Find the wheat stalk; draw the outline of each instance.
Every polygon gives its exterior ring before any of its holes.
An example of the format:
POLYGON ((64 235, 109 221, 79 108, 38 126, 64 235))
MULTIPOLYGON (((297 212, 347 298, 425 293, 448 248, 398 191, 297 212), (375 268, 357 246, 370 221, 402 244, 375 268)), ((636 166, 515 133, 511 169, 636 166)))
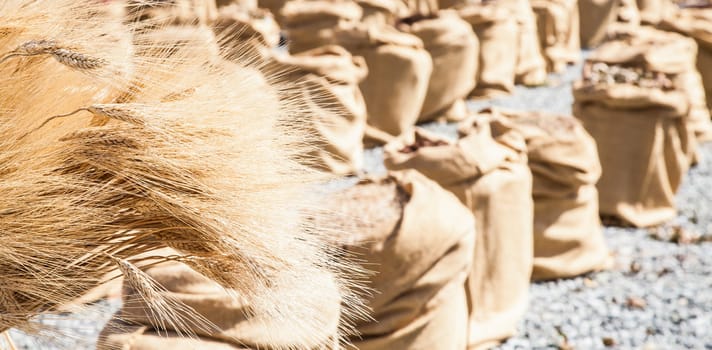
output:
POLYGON ((32 40, 19 45, 16 49, 11 51, 0 57, 0 63, 3 63, 9 59, 14 57, 27 56, 50 55, 63 65, 73 68, 83 70, 91 70, 99 68, 108 64, 104 59, 92 57, 60 46, 57 42, 50 40, 32 40))

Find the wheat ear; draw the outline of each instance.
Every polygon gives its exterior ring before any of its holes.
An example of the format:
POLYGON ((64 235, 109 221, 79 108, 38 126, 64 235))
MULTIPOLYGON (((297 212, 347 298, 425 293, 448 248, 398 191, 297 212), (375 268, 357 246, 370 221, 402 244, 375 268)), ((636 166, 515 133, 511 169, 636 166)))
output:
POLYGON ((6 54, 0 58, 0 63, 3 63, 9 59, 15 57, 27 56, 50 55, 56 59, 59 63, 72 68, 83 70, 92 70, 103 66, 107 64, 105 60, 93 57, 62 47, 52 40, 34 40, 23 43, 14 50, 6 54))

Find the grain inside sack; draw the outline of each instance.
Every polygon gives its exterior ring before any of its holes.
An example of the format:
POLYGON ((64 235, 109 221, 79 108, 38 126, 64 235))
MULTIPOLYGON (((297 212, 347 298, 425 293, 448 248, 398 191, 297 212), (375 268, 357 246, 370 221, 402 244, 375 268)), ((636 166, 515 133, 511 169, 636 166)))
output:
POLYGON ((334 36, 336 31, 346 28, 349 28, 360 20, 362 15, 362 10, 356 3, 346 0, 331 1, 327 0, 294 0, 286 3, 280 12, 284 22, 282 26, 286 33, 289 51, 293 54, 326 45, 337 43, 334 36))
POLYGON ((358 85, 367 74, 366 65, 362 57, 354 57, 340 46, 325 46, 293 55, 275 55, 273 64, 268 65, 269 70, 280 72, 278 80, 288 83, 299 83, 294 88, 283 92, 284 98, 298 104, 303 104, 303 121, 316 138, 316 145, 310 155, 310 163, 318 168, 342 175, 355 173, 361 169, 363 158, 363 140, 366 123, 366 106, 358 85))
POLYGON ((578 1, 574 0, 532 0, 532 6, 537 18, 537 25, 539 36, 540 47, 547 63, 547 70, 550 72, 561 72, 570 64, 574 64, 580 60, 580 43, 578 1))
POLYGON ((639 30, 603 44, 584 63, 583 80, 574 84, 574 114, 596 141, 603 172, 598 184, 601 214, 614 216, 629 224, 640 227, 656 225, 676 217, 675 193, 694 156, 696 140, 689 117, 692 106, 684 77, 691 67, 690 56, 694 56, 694 47, 681 38, 669 41, 659 40, 667 35, 658 31, 649 36, 635 38, 636 33, 646 33, 639 30))
POLYGON ((493 117, 512 127, 524 136, 527 144, 528 156, 528 164, 533 176, 534 224, 534 266, 532 276, 532 280, 542 280, 572 277, 608 267, 610 259, 603 235, 603 229, 599 218, 598 201, 598 193, 595 185, 602 174, 595 141, 585 130, 577 119, 569 116, 561 116, 531 112, 518 112, 498 109, 479 112, 493 117))
POLYGON ((468 349, 483 349, 493 345, 514 334, 528 303, 528 289, 532 269, 533 247, 532 227, 533 223, 532 178, 526 163, 526 146, 520 134, 504 126, 496 128, 490 124, 500 122, 474 117, 463 122, 460 127, 461 138, 455 142, 435 136, 419 128, 386 145, 384 152, 385 164, 388 169, 415 169, 453 193, 473 212, 476 220, 476 242, 473 265, 466 283, 470 308, 468 339, 468 349))
POLYGON ((368 25, 363 24, 339 30, 336 35, 338 43, 354 55, 365 58, 369 73, 360 85, 366 103, 368 114, 368 124, 366 135, 366 144, 382 144, 407 131, 415 125, 420 115, 426 96, 433 66, 431 57, 425 49, 422 40, 413 35, 401 32, 394 28, 386 25, 368 25))
POLYGON ((371 350, 400 349, 407 350, 426 349, 465 350, 467 343, 468 302, 465 289, 465 281, 471 266, 475 240, 475 226, 472 214, 451 194, 416 171, 408 170, 389 173, 385 178, 364 180, 352 187, 334 194, 329 201, 340 219, 318 225, 323 228, 333 228, 347 251, 362 262, 363 269, 374 272, 366 278, 365 285, 373 290, 366 298, 366 304, 372 311, 373 320, 357 321, 355 325, 358 334, 350 339, 357 350, 371 350))
POLYGON ((470 25, 459 17, 455 11, 451 10, 435 11, 431 16, 423 16, 417 15, 401 20, 398 29, 416 36, 423 41, 425 50, 430 54, 433 62, 433 69, 428 88, 418 122, 425 122, 440 119, 455 121, 463 119, 468 115, 464 100, 475 86, 479 52, 479 43, 470 25))

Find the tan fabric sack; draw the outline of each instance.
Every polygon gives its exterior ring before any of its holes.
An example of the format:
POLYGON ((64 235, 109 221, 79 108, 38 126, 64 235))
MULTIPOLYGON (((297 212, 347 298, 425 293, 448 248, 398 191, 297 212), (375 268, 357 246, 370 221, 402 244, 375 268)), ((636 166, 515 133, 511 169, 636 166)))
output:
POLYGON ((618 0, 579 0, 580 38, 581 46, 585 48, 590 48, 598 46, 604 40, 609 26, 617 20, 618 0))
MULTIPOLYGON (((179 336, 171 323, 166 323, 167 330, 157 330, 151 326, 149 309, 139 295, 128 284, 124 285, 124 303, 114 319, 105 327, 100 336, 97 347, 100 350, 118 349, 139 350, 148 350, 171 349, 177 350, 200 349, 273 349, 296 348, 333 349, 338 331, 341 309, 341 297, 331 276, 314 276, 315 280, 321 281, 320 288, 333 291, 331 298, 324 298, 325 293, 319 293, 319 300, 303 300, 302 303, 313 306, 309 322, 319 322, 323 324, 322 334, 313 334, 303 337, 294 334, 295 325, 285 324, 275 315, 253 315, 248 302, 228 291, 209 279, 180 263, 174 262, 160 264, 146 269, 146 273, 166 290, 160 294, 191 308, 220 329, 212 334, 206 334, 205 327, 198 327, 195 322, 183 322, 185 326, 197 336, 192 339, 185 338, 185 333, 179 336)), ((171 255, 171 250, 162 250, 155 253, 161 255, 171 255)), ((310 294, 306 291, 301 291, 300 298, 307 298, 310 294)))
POLYGON ((474 87, 478 61, 479 43, 470 25, 459 17, 455 11, 445 10, 437 13, 437 17, 417 19, 409 22, 403 22, 398 28, 403 31, 419 37, 423 42, 426 50, 430 55, 433 61, 433 70, 424 103, 417 122, 424 122, 431 121, 441 117, 456 121, 466 118, 466 109, 460 109, 457 113, 447 113, 453 110, 453 106, 463 101, 474 87))
POLYGON ((395 25, 397 20, 407 16, 407 6, 400 0, 356 0, 356 3, 362 8, 362 14, 361 23, 381 25, 386 24, 391 25, 395 25))
POLYGON ((507 7, 502 6, 497 2, 485 2, 477 4, 471 4, 458 9, 459 15, 472 26, 478 38, 480 44, 478 69, 475 89, 471 92, 471 96, 481 98, 489 98, 499 95, 512 93, 514 90, 515 70, 518 58, 515 44, 518 40, 518 24, 513 10, 507 7))
POLYGON ((355 2, 346 0, 294 0, 286 3, 281 12, 284 21, 283 28, 286 32, 290 53, 296 53, 319 47, 336 43, 334 36, 336 31, 343 28, 348 28, 359 21, 362 16, 362 10, 355 2))
POLYGON ((425 99, 433 67, 431 57, 423 47, 423 42, 413 35, 401 32, 390 26, 359 25, 337 32, 338 42, 354 55, 364 57, 369 73, 360 86, 367 106, 369 127, 366 132, 366 140, 369 145, 384 143, 410 129, 416 124, 425 99))
POLYGON ((659 25, 661 29, 673 31, 677 32, 692 38, 698 43, 699 49, 697 59, 697 67, 702 78, 705 89, 706 100, 708 108, 712 110, 712 6, 705 8, 692 8, 672 9, 671 13, 663 18, 659 25))
POLYGON ((579 22, 578 1, 574 0, 532 0, 532 7, 537 17, 537 25, 539 36, 540 47, 547 63, 547 70, 551 72, 561 72, 570 64, 574 64, 580 60, 580 45, 579 22))
POLYGON ((272 51, 279 45, 280 35, 280 30, 271 13, 263 9, 248 10, 235 4, 219 8, 218 17, 213 27, 215 33, 224 54, 235 58, 252 60, 258 58, 265 61, 272 55, 272 51))
POLYGON ((319 144, 311 155, 316 167, 339 175, 353 174, 361 169, 363 158, 363 140, 366 123, 366 106, 358 85, 367 74, 366 64, 361 57, 354 57, 340 46, 326 46, 294 55, 275 56, 274 71, 285 72, 279 76, 287 82, 299 82, 300 89, 292 90, 297 96, 286 97, 296 102, 304 104, 306 115, 304 119, 311 123, 310 127, 318 137, 319 144))
POLYGON ((468 298, 470 307, 468 349, 485 349, 513 335, 528 305, 528 291, 532 268, 533 250, 533 206, 531 194, 532 178, 526 163, 526 147, 521 136, 501 123, 481 118, 466 119, 461 125, 461 137, 456 143, 419 129, 387 145, 384 150, 385 165, 389 169, 415 168, 453 193, 475 214, 477 235, 474 256, 474 263, 467 282, 468 298))
MULTIPOLYGON (((536 17, 533 11, 529 0, 500 0, 504 6, 511 7, 514 11, 518 25, 518 36, 515 44, 518 49, 517 62, 515 70, 515 83, 522 84, 528 86, 533 86, 545 84, 547 78, 546 63, 539 45, 538 33, 536 17)), ((511 43, 504 43, 511 50, 512 48, 511 43)))
POLYGON ((257 0, 259 8, 263 8, 268 10, 271 12, 279 26, 282 27, 284 26, 284 19, 281 13, 282 10, 288 1, 289 0, 257 0))
POLYGON ((605 268, 609 265, 610 261, 598 213, 598 193, 595 185, 602 174, 595 141, 585 130, 578 120, 567 116, 560 116, 538 113, 491 110, 484 113, 501 119, 510 124, 523 135, 527 143, 528 155, 528 163, 533 175, 534 223, 534 264, 532 279, 540 280, 572 277, 605 268))
POLYGON ((258 9, 258 0, 216 0, 216 4, 218 8, 218 10, 223 7, 231 6, 236 5, 244 10, 251 11, 258 9))
MULTIPOLYGON (((467 339, 467 301, 465 293, 465 280, 472 263, 475 238, 474 216, 452 195, 416 171, 390 172, 384 179, 366 179, 355 186, 334 194, 334 206, 343 218, 334 228, 339 232, 343 232, 346 251, 362 260, 363 268, 372 272, 366 279, 366 286, 375 291, 366 297, 366 303, 372 310, 373 321, 357 321, 356 328, 360 335, 351 339, 355 348, 361 350, 384 350, 388 349, 411 350, 431 349, 454 350, 465 350, 467 339)), ((324 223, 328 228, 335 223, 324 223)))
POLYGON ((601 213, 618 217, 628 223, 640 227, 656 225, 676 217, 674 195, 689 166, 696 144, 694 133, 687 120, 691 105, 686 92, 680 88, 673 71, 684 68, 684 62, 674 63, 675 58, 656 48, 631 47, 620 41, 614 41, 604 45, 591 55, 584 68, 584 79, 574 85, 574 115, 581 120, 584 126, 597 142, 603 173, 598 185, 601 213), (640 76, 632 75, 623 65, 628 64, 642 69, 640 76))

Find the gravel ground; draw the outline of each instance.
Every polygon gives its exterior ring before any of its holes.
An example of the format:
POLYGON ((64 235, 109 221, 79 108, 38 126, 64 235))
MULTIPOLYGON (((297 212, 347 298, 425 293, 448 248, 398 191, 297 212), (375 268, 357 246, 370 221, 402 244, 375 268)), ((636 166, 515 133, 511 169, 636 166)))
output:
MULTIPOLYGON (((610 247, 616 257, 616 265, 612 270, 572 279, 531 284, 530 308, 520 325, 519 334, 495 349, 501 350, 524 349, 701 349, 712 350, 712 241, 712 192, 707 192, 712 186, 712 143, 701 146, 702 161, 691 170, 678 194, 679 216, 674 222, 657 231, 606 227, 605 233, 610 247), (693 244, 680 244, 672 242, 682 229, 693 244)), ((59 343, 13 331, 13 339, 19 349, 91 349, 95 345, 93 340, 110 315, 119 305, 118 301, 100 302, 84 313, 41 319, 42 323, 55 325, 58 330, 70 334, 59 343)), ((517 87, 514 95, 487 101, 470 101, 470 107, 475 110, 491 105, 515 109, 540 110, 555 113, 571 114, 572 97, 569 84, 579 75, 580 66, 575 66, 564 73, 550 77, 548 86, 533 88, 517 87)), ((365 164, 367 173, 384 173, 381 149, 371 149, 366 152, 365 164)), ((453 125, 433 123, 425 126, 429 129, 452 136, 456 130, 453 125)))

